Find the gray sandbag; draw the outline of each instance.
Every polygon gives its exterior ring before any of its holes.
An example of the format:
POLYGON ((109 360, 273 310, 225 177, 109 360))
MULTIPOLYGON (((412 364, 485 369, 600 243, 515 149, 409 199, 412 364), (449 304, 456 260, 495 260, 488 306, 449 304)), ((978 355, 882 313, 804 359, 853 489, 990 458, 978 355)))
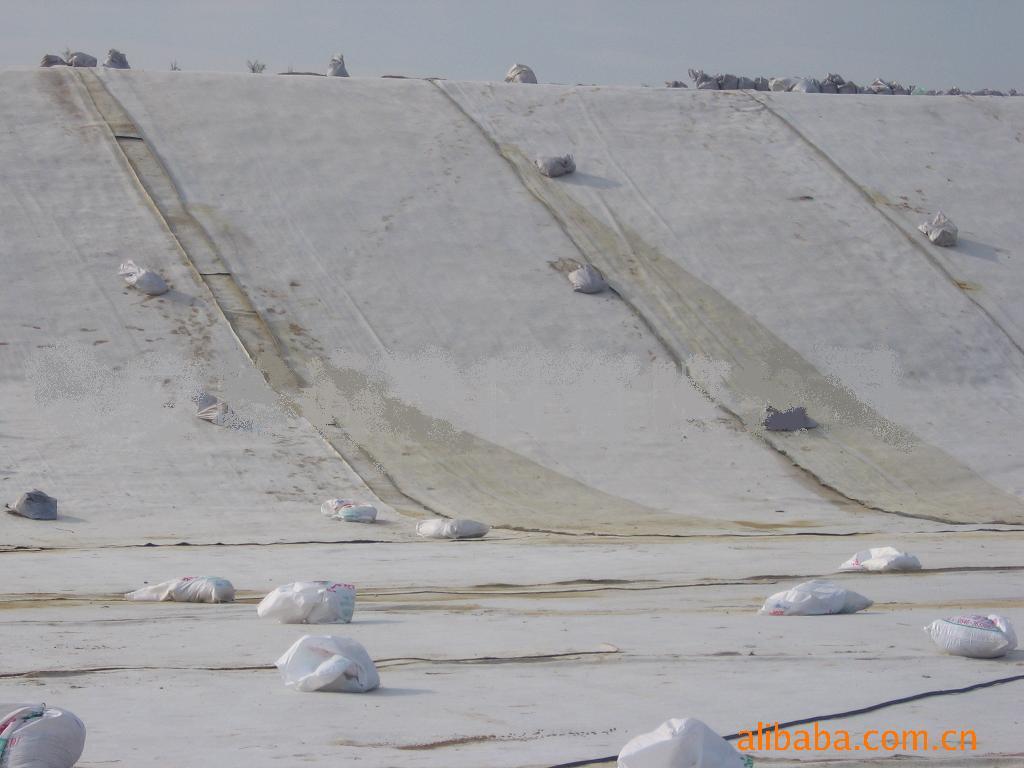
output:
POLYGON ((339 53, 331 58, 326 75, 328 76, 345 77, 349 77, 345 64, 343 55, 339 53))
POLYGON ((83 753, 86 737, 86 728, 80 719, 65 709, 38 704, 12 704, 0 703, 0 731, 3 735, 0 745, 0 764, 6 768, 73 768, 83 753))
POLYGON ((825 81, 821 81, 820 86, 820 93, 837 94, 838 92, 838 87, 833 83, 827 80, 825 81))
POLYGON ((573 173, 577 169, 572 155, 568 154, 564 156, 538 156, 535 160, 535 164, 543 176, 553 178, 573 173))
POLYGON ((861 88, 851 81, 846 81, 840 86, 838 86, 838 94, 857 94, 862 92, 861 88))
POLYGON ((507 72, 504 79, 505 83, 520 83, 537 84, 537 79, 535 74, 530 67, 522 64, 516 63, 507 72))
POLYGON ((769 81, 769 90, 776 92, 785 92, 790 91, 797 80, 797 78, 771 78, 769 81))
POLYGON ((736 90, 738 87, 738 79, 735 75, 729 74, 722 75, 717 75, 716 78, 718 82, 720 90, 736 90))
POLYGON ((37 489, 33 489, 21 495, 13 507, 5 504, 6 512, 35 520, 54 520, 58 518, 57 503, 56 499, 37 489))
POLYGON ((760 91, 770 91, 769 79, 764 77, 760 76, 754 79, 754 86, 755 90, 760 91))
POLYGON ((794 407, 781 412, 770 405, 766 409, 766 414, 762 425, 769 431, 797 431, 816 428, 818 424, 808 416, 805 408, 801 406, 794 407))
POLYGON ((42 57, 40 67, 66 66, 67 62, 60 56, 52 54, 47 54, 42 57))
POLYGON ((923 223, 918 227, 919 231, 926 235, 933 244, 944 247, 950 247, 956 245, 958 238, 958 228, 942 211, 938 211, 936 215, 932 221, 923 223))
POLYGON ((890 95, 893 93, 892 88, 889 83, 879 78, 878 78, 866 87, 864 92, 883 95, 890 95))
POLYGON ((74 67, 97 67, 97 59, 91 55, 81 52, 73 52, 67 61, 67 65, 74 67))
POLYGON ((748 77, 741 76, 737 78, 737 89, 742 90, 756 90, 756 85, 754 80, 748 77))
POLYGON ((954 86, 944 91, 944 95, 962 95, 962 92, 960 88, 954 86))
POLYGON ((126 70, 130 68, 125 54, 115 49, 109 49, 107 57, 103 64, 103 68, 120 69, 126 70))
POLYGON ((668 88, 688 88, 688 86, 685 82, 677 80, 667 80, 664 85, 668 88))
POLYGON ((601 273, 597 268, 590 264, 584 264, 577 269, 569 273, 568 278, 573 287, 574 291, 589 294, 599 293, 605 290, 608 286, 606 281, 601 273))
POLYGON ((811 93, 820 93, 821 91, 819 81, 813 78, 800 78, 791 86, 790 91, 794 92, 811 93))

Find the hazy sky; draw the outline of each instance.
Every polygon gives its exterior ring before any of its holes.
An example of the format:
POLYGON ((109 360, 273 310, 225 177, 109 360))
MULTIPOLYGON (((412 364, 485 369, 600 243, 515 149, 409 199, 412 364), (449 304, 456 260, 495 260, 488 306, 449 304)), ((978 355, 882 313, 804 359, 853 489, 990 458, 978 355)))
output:
POLYGON ((0 0, 0 66, 35 65, 44 53, 81 49, 102 59, 111 46, 125 51, 133 68, 166 70, 173 59, 185 70, 244 71, 246 58, 260 58, 275 72, 287 69, 323 71, 332 53, 343 52, 351 75, 404 74, 478 80, 499 80, 514 61, 531 65, 542 82, 629 84, 658 84, 667 79, 685 79, 688 67, 756 76, 841 74, 863 84, 879 76, 929 87, 1024 89, 1024 0, 547 0, 22 0, 0 0))

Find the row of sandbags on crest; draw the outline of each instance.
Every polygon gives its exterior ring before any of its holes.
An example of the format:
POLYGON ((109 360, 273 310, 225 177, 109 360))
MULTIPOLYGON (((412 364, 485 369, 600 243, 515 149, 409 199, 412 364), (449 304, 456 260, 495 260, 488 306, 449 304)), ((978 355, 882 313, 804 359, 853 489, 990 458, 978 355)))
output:
MULTIPOLYGON (((701 70, 690 69, 689 74, 698 90, 752 90, 765 91, 844 94, 909 95, 946 95, 1013 96, 1024 95, 1015 89, 1005 92, 988 88, 972 91, 964 91, 956 87, 943 90, 926 90, 914 85, 907 86, 895 81, 889 81, 879 78, 866 86, 861 86, 838 75, 830 73, 823 79, 799 77, 750 77, 727 74, 708 74, 701 70)), ((666 87, 679 88, 689 87, 685 82, 677 80, 666 81, 666 87)))

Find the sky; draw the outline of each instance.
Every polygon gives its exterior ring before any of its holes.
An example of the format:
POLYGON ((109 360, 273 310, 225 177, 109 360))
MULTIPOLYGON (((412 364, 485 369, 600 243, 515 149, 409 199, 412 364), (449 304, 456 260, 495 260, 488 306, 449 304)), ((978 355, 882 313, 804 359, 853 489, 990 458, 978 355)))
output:
POLYGON ((1024 0, 515 0, 0 0, 0 67, 36 65, 43 54, 82 49, 102 60, 112 46, 124 52, 133 68, 167 70, 173 60, 184 70, 244 72, 247 58, 267 62, 267 71, 324 71, 332 54, 342 51, 352 77, 392 74, 498 81, 515 61, 531 65, 541 82, 658 85, 669 79, 687 80, 688 68, 752 76, 822 76, 832 71, 863 85, 878 77, 929 88, 1024 88, 1024 56, 1020 55, 1024 24, 1024 0))

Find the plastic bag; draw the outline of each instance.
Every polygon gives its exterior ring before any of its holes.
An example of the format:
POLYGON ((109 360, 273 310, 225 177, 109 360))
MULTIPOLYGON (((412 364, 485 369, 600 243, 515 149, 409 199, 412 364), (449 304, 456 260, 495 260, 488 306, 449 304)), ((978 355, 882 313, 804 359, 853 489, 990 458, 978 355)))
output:
POLYGON ((568 278, 573 287, 574 291, 589 294, 599 293, 605 290, 608 286, 601 272, 595 267, 589 264, 584 264, 568 274, 568 278))
POLYGON ((516 63, 507 72, 504 79, 505 83, 526 83, 535 84, 538 82, 532 69, 528 66, 516 63))
POLYGON ((275 588, 258 604, 257 613, 260 618, 268 618, 283 624, 304 624, 350 623, 354 612, 356 593, 356 589, 354 585, 322 581, 308 581, 288 584, 275 588))
POLYGON ((417 535, 428 538, 463 539, 484 537, 491 527, 487 524, 465 519, 448 519, 438 518, 419 522, 416 527, 417 535))
POLYGON ((67 65, 74 67, 97 67, 97 59, 91 55, 81 52, 73 52, 67 60, 67 65))
POLYGON ((60 56, 51 54, 47 54, 42 57, 40 67, 66 66, 67 62, 60 56))
POLYGON ((128 285, 133 287, 148 295, 160 295, 167 292, 169 288, 161 276, 155 272, 138 266, 130 260, 121 264, 119 270, 119 275, 123 277, 128 285))
POLYGON ((839 566, 839 571, 861 571, 878 572, 919 570, 921 566, 920 561, 913 555, 902 552, 892 547, 878 547, 858 552, 839 566))
POLYGON ((749 764, 738 751, 701 721, 694 718, 669 719, 653 731, 633 738, 619 751, 617 768, 744 768, 749 764))
POLYGON ((1017 640, 1013 627, 1005 617, 993 614, 988 616, 970 615, 947 618, 934 621, 924 628, 936 645, 949 654, 974 658, 995 658, 1003 656, 1016 648, 1017 640))
POLYGON ((33 489, 21 495, 13 507, 5 505, 6 510, 11 513, 35 520, 54 520, 58 518, 57 503, 56 499, 37 489, 33 489))
POLYGON ((205 577, 186 577, 170 580, 159 584, 147 586, 125 594, 125 599, 139 601, 163 601, 209 603, 220 603, 233 602, 236 592, 230 581, 219 577, 203 576, 205 577))
POLYGON ((103 64, 103 67, 115 69, 130 69, 126 56, 121 52, 115 49, 109 49, 107 57, 103 64))
POLYGON ((379 687, 380 682, 378 673, 372 660, 362 645, 352 639, 339 637, 307 635, 298 640, 275 662, 287 687, 303 692, 324 691, 363 693, 379 687))
POLYGON ((344 61, 344 57, 340 52, 331 59, 327 72, 327 76, 349 77, 344 61))
POLYGON ((950 247, 956 245, 958 238, 958 229, 954 223, 939 210, 932 221, 923 223, 918 227, 919 231, 926 235, 933 244, 944 247, 950 247))
POLYGON ((375 522, 377 515, 377 509, 372 505, 348 499, 331 499, 324 502, 321 507, 321 512, 327 517, 348 522, 369 523, 375 522))
POLYGON ((846 589, 833 582, 825 580, 812 580, 798 585, 788 590, 774 594, 766 600, 759 612, 764 615, 785 616, 826 615, 857 612, 871 606, 873 601, 857 593, 846 589))
POLYGON ((552 178, 557 177, 575 172, 576 166, 572 155, 568 154, 564 156, 540 156, 535 159, 535 164, 543 175, 552 178))
POLYGON ((804 407, 800 406, 791 408, 784 411, 780 411, 769 405, 766 409, 766 414, 762 424, 769 431, 796 431, 815 428, 819 425, 808 416, 804 407))
POLYGON ((81 720, 69 711, 43 704, 0 704, 0 764, 6 768, 73 768, 83 752, 86 738, 86 729, 81 720))

